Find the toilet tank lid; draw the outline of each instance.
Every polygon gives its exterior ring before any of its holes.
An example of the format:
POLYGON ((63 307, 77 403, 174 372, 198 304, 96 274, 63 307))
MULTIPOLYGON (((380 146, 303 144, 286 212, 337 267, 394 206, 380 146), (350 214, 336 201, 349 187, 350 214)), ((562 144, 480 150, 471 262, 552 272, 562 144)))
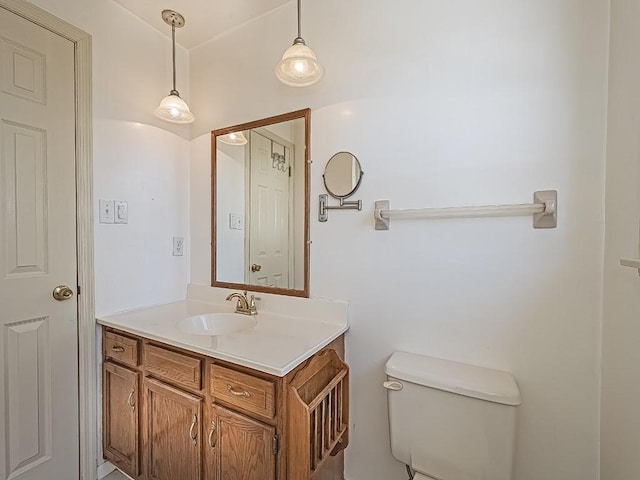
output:
POLYGON ((510 373, 433 357, 402 352, 395 352, 386 363, 385 370, 386 374, 395 378, 437 389, 483 400, 508 405, 519 405, 521 401, 520 393, 514 377, 510 373))

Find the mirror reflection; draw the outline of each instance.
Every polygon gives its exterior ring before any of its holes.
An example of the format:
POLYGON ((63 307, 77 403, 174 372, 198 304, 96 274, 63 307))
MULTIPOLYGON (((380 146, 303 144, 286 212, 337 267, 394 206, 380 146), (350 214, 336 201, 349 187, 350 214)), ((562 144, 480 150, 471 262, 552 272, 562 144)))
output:
POLYGON ((352 195, 357 189, 360 183, 362 175, 361 165, 357 158, 352 154, 348 152, 339 152, 331 157, 326 166, 325 171, 323 176, 326 190, 335 198, 346 198, 352 195))
POLYGON ((217 286, 300 296, 308 296, 308 157, 309 120, 310 110, 304 110, 218 130, 212 132, 212 170, 213 174, 212 223, 212 285, 217 286))

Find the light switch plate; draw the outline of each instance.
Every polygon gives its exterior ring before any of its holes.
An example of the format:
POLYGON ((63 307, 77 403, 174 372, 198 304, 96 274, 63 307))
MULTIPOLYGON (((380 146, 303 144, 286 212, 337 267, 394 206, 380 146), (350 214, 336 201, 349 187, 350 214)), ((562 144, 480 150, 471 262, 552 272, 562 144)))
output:
POLYGON ((106 223, 110 224, 114 223, 114 200, 104 200, 100 199, 99 202, 99 223, 106 223))
POLYGON ((184 238, 182 237, 173 237, 173 256, 183 256, 184 246, 184 238))
POLYGON ((114 223, 127 224, 128 222, 128 203, 125 201, 114 201, 115 210, 114 223))
POLYGON ((241 230, 243 229, 243 218, 241 214, 235 214, 231 213, 230 215, 229 213, 229 227, 230 229, 241 230))

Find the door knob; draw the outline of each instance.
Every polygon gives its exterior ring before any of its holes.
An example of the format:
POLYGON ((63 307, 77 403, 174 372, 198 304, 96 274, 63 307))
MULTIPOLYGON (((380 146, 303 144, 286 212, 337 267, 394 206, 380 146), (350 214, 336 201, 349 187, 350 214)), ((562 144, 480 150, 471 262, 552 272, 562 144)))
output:
POLYGON ((64 301, 70 299, 73 295, 73 291, 68 286, 64 285, 60 285, 55 287, 52 294, 54 299, 58 301, 64 301))
POLYGON ((252 264, 251 267, 251 271, 254 272, 259 272, 261 269, 261 265, 257 264, 252 264))

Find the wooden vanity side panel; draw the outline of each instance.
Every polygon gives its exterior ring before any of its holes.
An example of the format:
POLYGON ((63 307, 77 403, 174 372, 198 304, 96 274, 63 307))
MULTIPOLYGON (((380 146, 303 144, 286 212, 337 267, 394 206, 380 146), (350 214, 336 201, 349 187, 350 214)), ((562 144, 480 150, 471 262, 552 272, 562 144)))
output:
MULTIPOLYGON (((281 432, 279 439, 280 447, 277 468, 279 480, 297 480, 292 478, 287 478, 287 454, 290 442, 296 442, 296 439, 289 439, 287 432, 287 414, 279 416, 278 431, 281 432)), ((314 475, 313 480, 343 480, 344 476, 344 451, 340 451, 339 453, 326 459, 320 470, 314 475)), ((282 412, 288 412, 288 394, 289 384, 298 372, 304 368, 313 357, 303 362, 285 376, 279 387, 277 409, 282 412)), ((345 335, 343 334, 334 340, 328 345, 314 355, 319 355, 323 352, 330 349, 335 350, 341 360, 344 361, 345 353, 345 335)))

